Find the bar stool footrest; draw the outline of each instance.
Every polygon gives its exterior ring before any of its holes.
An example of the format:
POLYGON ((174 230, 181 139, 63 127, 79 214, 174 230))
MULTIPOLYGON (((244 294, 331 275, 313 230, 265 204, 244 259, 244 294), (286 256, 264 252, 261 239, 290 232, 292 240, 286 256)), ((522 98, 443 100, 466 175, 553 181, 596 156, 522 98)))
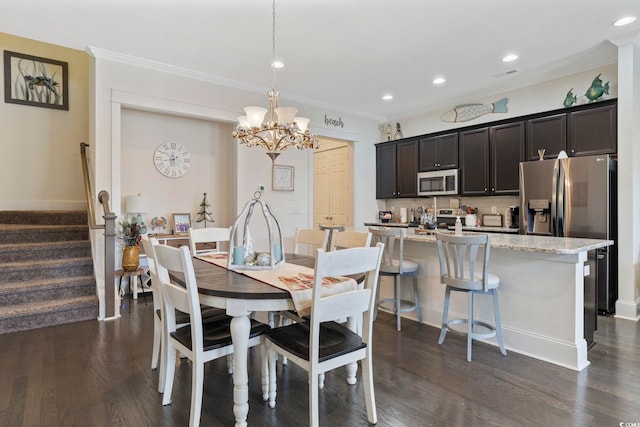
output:
MULTIPOLYGON (((384 310, 389 312, 396 313, 396 300, 392 298, 393 299, 387 299, 383 300, 378 303, 378 307, 384 310)), ((408 312, 416 310, 416 306, 414 302, 406 300, 400 300, 400 312, 408 312)))
MULTIPOLYGON (((479 332, 472 332, 472 339, 486 339, 491 338, 496 336, 496 331, 495 327, 485 322, 474 320, 473 325, 482 327, 488 330, 488 332, 481 333, 479 332)), ((467 331, 453 328, 452 326, 462 324, 468 324, 468 319, 454 319, 447 322, 447 331, 453 332, 458 334, 467 335, 467 331)))

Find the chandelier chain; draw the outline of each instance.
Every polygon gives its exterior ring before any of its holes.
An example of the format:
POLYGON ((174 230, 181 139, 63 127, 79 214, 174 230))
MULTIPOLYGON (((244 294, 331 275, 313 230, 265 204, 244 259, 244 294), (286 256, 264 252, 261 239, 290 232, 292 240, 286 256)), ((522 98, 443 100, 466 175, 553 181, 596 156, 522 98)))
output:
POLYGON ((272 7, 272 61, 271 65, 273 73, 272 82, 272 88, 275 92, 276 88, 276 30, 276 4, 275 0, 273 0, 272 7))

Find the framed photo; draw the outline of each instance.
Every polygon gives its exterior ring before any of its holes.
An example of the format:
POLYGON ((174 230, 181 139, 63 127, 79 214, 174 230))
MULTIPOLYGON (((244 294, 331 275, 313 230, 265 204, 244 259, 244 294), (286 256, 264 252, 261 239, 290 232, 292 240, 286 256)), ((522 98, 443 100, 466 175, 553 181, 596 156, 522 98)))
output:
POLYGON ((276 191, 294 191, 294 166, 282 165, 278 165, 274 164, 272 170, 272 189, 276 191))
POLYGON ((174 230, 176 234, 187 233, 189 228, 191 227, 191 219, 189 213, 173 213, 174 226, 174 230))
POLYGON ((68 63, 65 62, 4 50, 4 81, 5 103, 11 103, 50 108, 65 110, 69 110, 68 87, 68 63))

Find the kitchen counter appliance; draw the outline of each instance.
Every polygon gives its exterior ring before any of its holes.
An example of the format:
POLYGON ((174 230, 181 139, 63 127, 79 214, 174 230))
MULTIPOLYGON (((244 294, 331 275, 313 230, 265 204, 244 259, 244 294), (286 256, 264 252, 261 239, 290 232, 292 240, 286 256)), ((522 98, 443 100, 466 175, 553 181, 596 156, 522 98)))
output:
MULTIPOLYGON (((613 240, 617 240, 617 160, 608 155, 600 155, 526 162, 520 163, 520 207, 519 211, 520 233, 525 234, 613 240)), ((590 252, 588 263, 591 274, 585 277, 585 294, 589 294, 590 282, 595 280, 595 292, 597 292, 597 311, 606 314, 614 312, 617 298, 617 244, 590 252)))
POLYGON ((458 195, 458 169, 447 169, 449 170, 444 170, 421 172, 417 174, 417 192, 418 196, 458 195))

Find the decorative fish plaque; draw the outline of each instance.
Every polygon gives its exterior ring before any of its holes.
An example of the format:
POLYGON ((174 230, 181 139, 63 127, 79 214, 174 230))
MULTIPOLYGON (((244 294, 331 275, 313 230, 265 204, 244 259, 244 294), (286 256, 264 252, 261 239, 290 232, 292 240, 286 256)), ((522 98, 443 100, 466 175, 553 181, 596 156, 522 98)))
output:
POLYGON ((490 104, 480 104, 478 103, 458 105, 453 109, 444 113, 441 117, 441 120, 447 122, 463 122, 472 120, 486 114, 493 113, 505 113, 508 111, 507 106, 508 98, 504 98, 490 104))

